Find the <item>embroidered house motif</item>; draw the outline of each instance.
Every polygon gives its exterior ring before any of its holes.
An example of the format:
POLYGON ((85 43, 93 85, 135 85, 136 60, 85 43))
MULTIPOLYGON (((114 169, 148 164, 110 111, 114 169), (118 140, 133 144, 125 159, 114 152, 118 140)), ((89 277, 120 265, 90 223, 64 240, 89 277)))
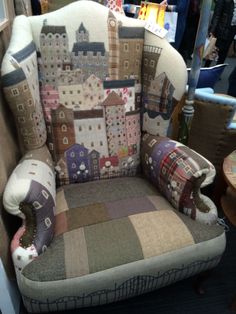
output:
POLYGON ((13 104, 19 131, 23 137, 24 145, 31 149, 45 140, 46 136, 44 122, 46 122, 47 136, 47 143, 54 160, 57 176, 58 184, 65 184, 114 176, 135 175, 139 166, 140 134, 140 110, 142 101, 143 130, 153 134, 168 135, 171 114, 177 101, 173 97, 175 89, 165 72, 157 74, 158 64, 163 48, 144 44, 144 27, 124 27, 110 10, 105 24, 107 37, 104 42, 90 41, 90 34, 85 24, 79 23, 73 34, 67 32, 66 26, 61 25, 48 25, 45 19, 41 29, 38 48, 32 43, 11 57, 17 69, 10 75, 4 75, 3 84, 9 103, 13 104), (75 154, 76 162, 72 162, 71 155, 75 154), (37 75, 36 57, 37 57, 39 74, 37 75), (40 94, 37 90, 39 78, 40 94), (43 113, 40 104, 40 97, 43 108, 43 113), (24 98, 22 103, 22 93, 24 98))
POLYGON ((40 105, 40 96, 38 90, 38 80, 35 44, 32 42, 21 50, 21 51, 11 55, 11 63, 16 69, 14 72, 4 75, 2 79, 2 84, 4 88, 5 96, 9 103, 14 114, 20 136, 22 139, 23 145, 29 149, 33 149, 44 143, 46 138, 45 126, 42 109, 40 105))
POLYGON ((149 45, 145 45, 144 48, 143 60, 142 69, 142 97, 144 106, 143 119, 143 130, 151 134, 165 136, 169 134, 169 129, 171 124, 170 121, 172 113, 177 102, 173 97, 175 88, 169 79, 165 72, 163 72, 156 76, 156 70, 159 59, 161 55, 162 49, 158 47, 149 45))
POLYGON ((136 27, 124 27, 118 23, 112 12, 109 12, 107 23, 108 31, 108 43, 107 50, 104 42, 90 42, 89 32, 82 22, 75 33, 75 42, 70 45, 70 39, 64 26, 47 25, 45 20, 40 33, 40 50, 38 54, 41 88, 40 94, 46 122, 48 135, 48 146, 54 158, 58 184, 65 184, 124 175, 135 175, 139 166, 140 136, 140 115, 139 111, 141 99, 141 64, 144 36, 144 29, 136 27))

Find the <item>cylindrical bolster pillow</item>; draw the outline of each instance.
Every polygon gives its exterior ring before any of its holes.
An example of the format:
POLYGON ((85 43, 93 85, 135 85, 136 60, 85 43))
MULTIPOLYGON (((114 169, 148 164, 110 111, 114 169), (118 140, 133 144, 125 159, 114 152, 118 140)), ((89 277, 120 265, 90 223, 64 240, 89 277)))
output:
POLYGON ((4 208, 11 214, 20 216, 23 220, 23 226, 19 229, 12 242, 12 252, 14 261, 20 265, 18 268, 23 268, 29 261, 29 255, 32 258, 40 254, 50 243, 53 237, 53 233, 55 221, 54 213, 55 207, 55 197, 56 193, 55 178, 51 156, 46 146, 44 146, 38 149, 30 151, 22 158, 17 166, 14 170, 9 179, 5 189, 3 198, 4 208))
POLYGON ((201 194, 200 188, 209 184, 212 182, 215 176, 215 168, 208 160, 186 146, 180 143, 165 137, 161 137, 145 134, 142 139, 141 153, 142 165, 144 174, 157 186, 160 191, 169 201, 173 206, 173 207, 195 219, 203 221, 207 223, 212 223, 216 221, 217 217, 217 211, 215 205, 208 198, 201 194))

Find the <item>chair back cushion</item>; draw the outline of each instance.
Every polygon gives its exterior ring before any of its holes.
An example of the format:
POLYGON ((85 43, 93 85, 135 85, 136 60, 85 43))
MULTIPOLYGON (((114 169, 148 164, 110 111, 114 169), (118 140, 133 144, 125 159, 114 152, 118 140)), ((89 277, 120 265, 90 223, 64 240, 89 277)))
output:
POLYGON ((149 32, 145 33, 144 22, 126 17, 92 1, 77 1, 61 9, 44 15, 29 17, 17 17, 14 24, 13 38, 7 55, 3 66, 4 89, 16 118, 23 141, 27 150, 44 145, 46 134, 44 120, 46 125, 48 146, 54 160, 59 185, 111 177, 135 175, 139 169, 140 141, 141 130, 140 115, 141 103, 143 103, 143 131, 164 136, 170 131, 170 121, 173 108, 184 92, 187 75, 186 67, 178 52, 166 41, 149 32), (21 117, 21 113, 29 118, 21 117), (19 37, 25 43, 19 42, 19 37), (37 54, 38 70, 36 65, 37 54), (172 74, 175 67, 175 75, 172 74), (40 90, 36 88, 39 84, 40 90))
POLYGON ((135 175, 139 166, 140 136, 140 101, 136 95, 136 80, 141 82, 141 62, 144 39, 144 27, 137 21, 125 18, 121 21, 121 16, 96 3, 85 2, 75 3, 60 10, 36 19, 32 17, 31 24, 38 53, 40 91, 48 135, 48 146, 54 158, 58 174, 59 184, 82 182, 90 180, 128 175, 135 175), (96 9, 96 20, 90 12, 96 9), (76 8, 76 15, 72 14, 76 8))

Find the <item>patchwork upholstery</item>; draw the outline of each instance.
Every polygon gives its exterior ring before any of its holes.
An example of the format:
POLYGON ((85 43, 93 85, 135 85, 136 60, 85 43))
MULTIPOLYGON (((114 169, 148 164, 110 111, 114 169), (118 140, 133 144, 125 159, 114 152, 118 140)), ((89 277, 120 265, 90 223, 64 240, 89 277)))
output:
POLYGON ((55 218, 54 214, 55 210, 55 200, 56 196, 55 189, 55 178, 52 159, 47 147, 45 145, 36 150, 30 151, 22 158, 9 179, 5 189, 3 203, 8 210, 13 214, 25 219, 22 227, 18 230, 13 239, 11 245, 12 255, 16 271, 20 272, 26 264, 43 252, 50 243, 53 237, 54 233, 55 218))
POLYGON ((13 238, 11 247, 19 288, 28 312, 47 312, 107 303, 119 300, 149 291, 215 266, 219 262, 225 248, 225 236, 223 228, 217 225, 218 220, 216 207, 209 199, 201 194, 200 188, 212 182, 215 172, 210 162, 187 147, 170 139, 172 127, 172 112, 186 90, 187 72, 183 59, 168 42, 145 30, 143 21, 128 18, 93 1, 77 1, 59 10, 43 15, 30 17, 20 16, 15 19, 10 44, 2 64, 2 85, 9 106, 15 118, 23 157, 9 179, 4 192, 4 206, 7 211, 22 218, 23 224, 13 238))
MULTIPOLYGON (((189 274, 211 266, 218 262, 219 258, 205 252, 205 256, 197 254, 197 249, 200 245, 202 249, 209 250, 211 245, 216 250, 216 238, 222 240, 223 230, 220 226, 209 226, 199 223, 174 210, 168 201, 157 191, 155 187, 143 178, 114 178, 111 186, 111 180, 103 180, 84 183, 78 189, 78 185, 67 185, 57 191, 57 205, 55 236, 53 243, 46 252, 24 268, 21 279, 24 287, 22 293, 26 295, 25 302, 30 311, 45 310, 61 310, 65 309, 65 304, 58 302, 61 297, 65 298, 66 308, 69 309, 75 303, 81 306, 96 305, 111 301, 119 300, 132 295, 137 288, 144 292, 162 284, 167 278, 160 277, 166 268, 159 264, 161 257, 170 253, 181 255, 186 253, 191 260, 199 261, 193 265, 182 261, 174 262, 168 261, 172 266, 176 266, 175 278, 179 279, 189 274), (108 277, 108 272, 114 268, 115 278, 119 274, 122 278, 124 273, 128 273, 131 267, 137 270, 129 273, 127 282, 123 279, 116 279, 112 285, 106 277, 106 289, 102 291, 103 283, 95 278, 101 274, 108 277), (150 271, 152 263, 158 263, 158 270, 155 274, 150 271), (69 286, 69 291, 65 291, 64 286, 60 283, 68 280, 72 283, 69 286), (138 264, 143 261, 149 265, 140 272, 138 264), (139 287, 134 279, 136 275, 143 275, 139 287), (91 286, 86 284, 86 278, 89 274, 91 286), (119 290, 121 284, 126 285, 126 289, 119 290), (74 295, 72 288, 78 293, 77 299, 74 295), (49 268, 49 264, 55 266, 49 268)), ((175 281, 173 273, 169 281, 175 281)), ((222 250, 217 249, 219 256, 222 250)))
POLYGON ((162 137, 153 136, 149 134, 144 134, 142 141, 142 152, 141 156, 144 174, 152 181, 165 196, 173 206, 175 208, 188 215, 193 219, 208 223, 215 223, 217 219, 217 211, 215 205, 208 199, 201 195, 200 188, 209 184, 212 183, 215 176, 215 169, 211 163, 204 158, 181 143, 162 137))
POLYGON ((42 108, 40 102, 40 97, 38 87, 37 60, 35 46, 33 42, 32 42, 16 53, 11 54, 11 65, 15 68, 14 73, 10 73, 3 76, 2 81, 4 88, 4 93, 7 100, 14 115, 16 123, 18 128, 19 138, 26 150, 34 149, 42 146, 46 140, 46 130, 42 108))

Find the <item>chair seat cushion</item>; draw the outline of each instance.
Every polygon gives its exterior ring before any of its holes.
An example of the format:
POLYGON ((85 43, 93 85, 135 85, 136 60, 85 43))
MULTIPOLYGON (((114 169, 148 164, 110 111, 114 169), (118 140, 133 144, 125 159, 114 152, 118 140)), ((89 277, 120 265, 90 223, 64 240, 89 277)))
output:
MULTIPOLYGON (((103 180, 64 186, 57 191, 57 208, 55 237, 52 243, 44 253, 25 267, 22 273, 28 291, 30 286, 36 295, 37 286, 50 283, 56 286, 63 281, 68 281, 68 286, 77 278, 82 279, 93 274, 119 267, 147 261, 153 258, 157 258, 176 251, 181 256, 180 251, 190 247, 192 251, 189 262, 196 260, 198 253, 197 245, 202 244, 209 246, 208 242, 223 235, 224 231, 220 226, 208 226, 195 221, 175 210, 158 192, 155 187, 143 178, 131 177, 129 178, 118 178, 110 180, 103 180)), ((219 258, 219 246, 223 252, 222 244, 217 246, 217 242, 210 247, 216 247, 213 256, 219 258)), ((171 269, 172 258, 167 258, 166 262, 171 269)), ((206 259, 209 259, 209 250, 206 250, 206 259)), ((136 265, 137 271, 139 266, 136 265)))

